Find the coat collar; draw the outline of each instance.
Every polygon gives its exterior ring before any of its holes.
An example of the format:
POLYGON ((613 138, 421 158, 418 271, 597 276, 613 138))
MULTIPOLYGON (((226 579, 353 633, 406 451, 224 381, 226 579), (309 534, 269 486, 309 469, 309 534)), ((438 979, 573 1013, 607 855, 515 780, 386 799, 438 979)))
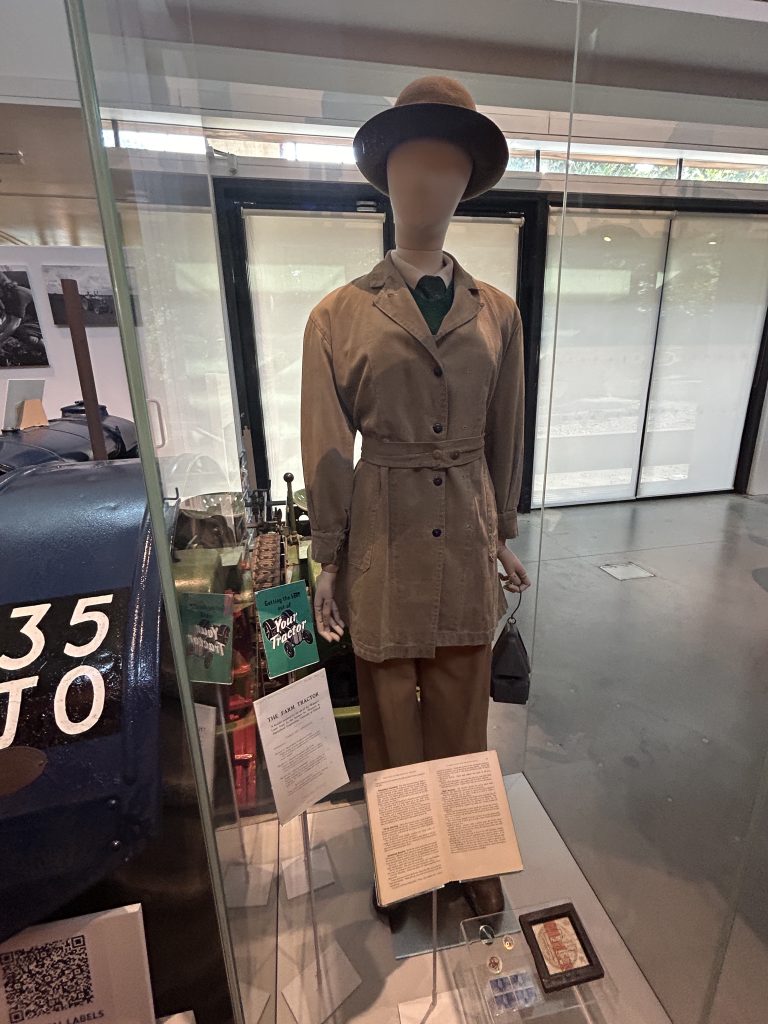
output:
POLYGON ((483 305, 479 297, 479 288, 474 278, 463 269, 452 255, 448 253, 454 264, 454 300, 436 335, 432 335, 410 291, 388 253, 382 261, 375 266, 368 276, 368 286, 377 291, 373 304, 426 347, 432 356, 439 362, 437 344, 445 335, 475 318, 483 305))

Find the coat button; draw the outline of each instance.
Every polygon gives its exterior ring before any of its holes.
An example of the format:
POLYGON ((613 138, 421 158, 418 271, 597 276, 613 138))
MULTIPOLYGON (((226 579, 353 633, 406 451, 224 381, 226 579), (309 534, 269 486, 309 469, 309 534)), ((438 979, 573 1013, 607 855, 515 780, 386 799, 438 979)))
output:
POLYGON ((443 426, 441 423, 437 422, 438 423, 433 424, 433 430, 436 434, 440 434, 443 430, 443 426))
POLYGON ((433 482, 435 486, 440 486, 443 482, 443 478, 439 476, 435 476, 437 477, 434 477, 433 482))
POLYGON ((437 366, 433 368, 433 372, 436 377, 442 377, 443 375, 443 371, 441 367, 437 366))
POLYGON ((442 530, 438 528, 434 528, 432 532, 433 537, 437 538, 441 536, 442 532, 442 530))
POLYGON ((450 456, 452 460, 456 460, 459 458, 460 454, 458 451, 453 451, 450 456))

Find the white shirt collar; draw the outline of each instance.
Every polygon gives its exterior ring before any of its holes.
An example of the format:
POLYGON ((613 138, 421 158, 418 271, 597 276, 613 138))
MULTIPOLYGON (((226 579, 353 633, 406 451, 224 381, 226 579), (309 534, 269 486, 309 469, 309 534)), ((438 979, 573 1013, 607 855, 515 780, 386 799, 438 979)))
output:
MULTIPOLYGON (((415 289, 422 277, 427 276, 421 270, 405 260, 393 249, 390 254, 393 263, 410 289, 415 289)), ((439 276, 448 288, 453 278, 454 266, 453 262, 447 254, 443 253, 443 265, 438 274, 430 276, 439 276)))

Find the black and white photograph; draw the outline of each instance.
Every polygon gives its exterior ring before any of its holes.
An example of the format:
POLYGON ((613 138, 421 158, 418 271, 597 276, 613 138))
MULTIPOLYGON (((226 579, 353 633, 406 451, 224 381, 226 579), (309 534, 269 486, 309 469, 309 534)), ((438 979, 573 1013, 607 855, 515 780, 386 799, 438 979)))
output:
POLYGON ((28 267, 0 265, 0 368, 18 368, 50 366, 30 284, 28 267))
POLYGON ((41 267, 55 325, 65 328, 68 324, 62 288, 62 279, 74 279, 77 283, 82 305, 85 327, 117 327, 114 297, 107 265, 96 266, 57 266, 49 265, 41 267))

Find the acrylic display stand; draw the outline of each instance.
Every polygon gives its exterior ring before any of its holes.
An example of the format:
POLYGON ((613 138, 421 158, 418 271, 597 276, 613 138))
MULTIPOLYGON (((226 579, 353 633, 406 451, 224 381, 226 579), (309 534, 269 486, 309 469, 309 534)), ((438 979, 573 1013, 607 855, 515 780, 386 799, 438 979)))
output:
POLYGON ((308 888, 316 967, 316 975, 318 987, 322 986, 323 976, 318 933, 314 885, 312 866, 311 848, 308 823, 308 816, 305 810, 301 815, 302 840, 308 888))
POLYGON ((334 1014, 336 1010, 361 983, 361 979, 337 942, 333 940, 321 948, 319 935, 307 811, 300 814, 304 861, 307 878, 314 956, 312 962, 282 989, 282 994, 298 1024, 320 1024, 334 1014))
MULTIPOLYGON (((608 974, 602 979, 547 994, 541 988, 534 960, 514 912, 508 909, 500 913, 468 919, 460 924, 465 953, 464 962, 456 977, 466 1019, 473 1024, 517 1024, 521 1021, 557 1021, 562 1024, 597 1024, 611 1018, 609 1011, 617 1002, 617 989, 608 974), (500 979, 516 978, 512 983, 499 984, 500 979)), ((543 906, 518 908, 519 914, 540 910, 543 906)), ((547 902, 552 906, 568 902, 567 898, 547 902)))
MULTIPOLYGON (((313 961, 286 985, 282 989, 282 994, 298 1024, 321 1024, 334 1014, 336 1010, 361 983, 361 979, 337 941, 333 939, 321 946, 318 924, 312 852, 309 830, 308 810, 304 810, 299 816, 300 820, 304 866, 306 877, 312 931, 313 961)), ((289 683, 294 681, 294 673, 288 675, 289 683)))
MULTIPOLYGON (((400 960, 429 953, 433 947, 432 910, 432 893, 428 892, 407 901, 406 907, 402 910, 395 903, 389 922, 395 959, 400 960)), ((439 951, 462 946, 460 930, 461 923, 473 913, 458 883, 450 883, 437 891, 438 914, 437 945, 439 951)))
POLYGON ((398 1004, 400 1024, 447 1024, 451 1024, 453 1017, 447 1004, 452 1001, 451 993, 438 993, 437 964, 438 951, 441 947, 438 935, 438 889, 431 892, 432 943, 431 947, 432 967, 431 996, 398 1004))
POLYGON ((227 769, 227 780, 234 822, 233 826, 218 830, 219 852, 224 870, 224 883, 227 906, 231 909, 267 906, 275 868, 273 864, 252 864, 253 854, 246 849, 242 820, 237 802, 235 782, 226 729, 226 718, 221 687, 217 687, 217 724, 216 733, 223 745, 222 757, 227 769), (222 836, 230 832, 234 832, 237 848, 230 857, 223 848, 222 836))

